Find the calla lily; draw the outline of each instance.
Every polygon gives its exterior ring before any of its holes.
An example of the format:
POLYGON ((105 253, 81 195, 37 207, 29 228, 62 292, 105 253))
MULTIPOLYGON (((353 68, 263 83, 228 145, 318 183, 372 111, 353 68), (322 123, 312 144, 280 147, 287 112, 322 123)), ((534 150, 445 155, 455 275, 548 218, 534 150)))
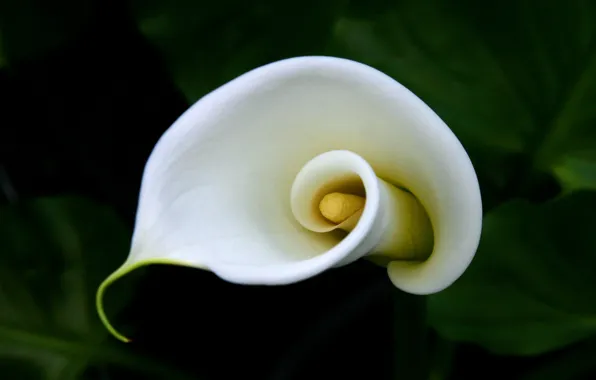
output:
POLYGON ((124 263, 100 287, 97 296, 99 314, 109 330, 120 340, 128 340, 111 327, 103 311, 102 296, 107 286, 133 269, 150 264, 168 264, 188 266, 211 271, 224 280, 240 284, 276 285, 297 282, 364 257, 383 263, 393 284, 404 291, 416 294, 428 294, 444 290, 466 270, 476 251, 481 233, 482 207, 478 181, 469 157, 452 131, 422 100, 392 78, 369 66, 349 60, 330 57, 298 57, 271 63, 240 76, 197 101, 166 131, 156 145, 145 167, 130 254, 124 263))

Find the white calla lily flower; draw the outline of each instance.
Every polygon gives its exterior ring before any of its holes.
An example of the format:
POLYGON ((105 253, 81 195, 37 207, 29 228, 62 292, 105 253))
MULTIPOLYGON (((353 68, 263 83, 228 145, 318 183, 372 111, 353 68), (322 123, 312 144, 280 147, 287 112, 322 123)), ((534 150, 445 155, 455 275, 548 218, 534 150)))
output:
POLYGON ((211 271, 224 280, 240 284, 276 285, 297 282, 364 257, 385 261, 390 279, 396 287, 413 294, 431 294, 445 289, 465 271, 475 254, 481 234, 482 206, 478 181, 469 157, 452 131, 421 99, 390 77, 366 65, 349 60, 330 57, 298 57, 268 64, 240 76, 197 101, 166 131, 156 145, 145 167, 130 254, 122 266, 104 281, 97 293, 97 304, 100 316, 110 332, 123 341, 128 340, 112 328, 103 312, 102 297, 107 286, 135 268, 157 263, 189 266, 211 271))

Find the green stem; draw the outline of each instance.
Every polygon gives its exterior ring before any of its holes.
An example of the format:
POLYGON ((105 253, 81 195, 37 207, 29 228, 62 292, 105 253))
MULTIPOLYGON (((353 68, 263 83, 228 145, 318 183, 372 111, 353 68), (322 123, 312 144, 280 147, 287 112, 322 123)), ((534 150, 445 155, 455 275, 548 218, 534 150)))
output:
POLYGON ((436 339, 433 346, 432 355, 432 362, 430 366, 430 373, 428 379, 431 380, 446 380, 450 378, 453 367, 454 356, 457 347, 457 343, 446 340, 435 334, 436 339))
POLYGON ((0 188, 5 197, 9 203, 16 203, 18 200, 18 195, 11 181, 9 176, 4 167, 0 165, 0 188))
POLYGON ((379 300, 385 294, 384 292, 387 288, 387 281, 384 277, 382 281, 376 280, 364 286, 345 301, 330 310, 314 323, 312 328, 295 343, 291 345, 291 349, 278 363, 272 372, 270 379, 274 380, 281 379, 286 380, 294 378, 302 365, 313 357, 324 354, 325 347, 319 342, 333 341, 333 336, 343 330, 358 317, 367 312, 372 303, 379 300))
POLYGON ((394 297, 395 316, 394 317, 394 353, 393 357, 394 361, 394 379, 405 380, 427 380, 429 375, 428 356, 428 329, 426 321, 426 298, 422 296, 418 296, 406 293, 396 289, 394 297))

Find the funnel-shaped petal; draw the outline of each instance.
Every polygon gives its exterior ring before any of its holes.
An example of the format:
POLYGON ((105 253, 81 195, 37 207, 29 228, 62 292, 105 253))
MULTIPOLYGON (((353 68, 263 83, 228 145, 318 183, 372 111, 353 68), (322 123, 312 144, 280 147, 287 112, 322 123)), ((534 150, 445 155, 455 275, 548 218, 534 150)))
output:
MULTIPOLYGON (((98 306, 103 320, 107 323, 100 303, 106 286, 133 268, 152 263, 169 263, 207 269, 229 282, 248 284, 286 284, 302 280, 376 251, 389 252, 399 244, 414 255, 391 262, 387 269, 394 284, 405 291, 420 294, 436 292, 448 286, 462 274, 473 257, 479 241, 482 214, 479 187, 473 167, 464 149, 449 128, 425 103, 390 77, 368 66, 348 60, 328 57, 300 57, 273 63, 244 74, 197 101, 163 135, 149 158, 144 173, 130 255, 124 264, 103 284, 98 293, 98 306), (338 227, 319 232, 306 228, 292 204, 292 192, 298 174, 313 159, 330 151, 340 151, 354 158, 333 163, 361 185, 366 204, 358 221, 344 232, 338 227), (418 257, 415 252, 432 241, 432 253, 427 260, 403 260, 418 257), (432 226, 432 231, 417 233, 428 225, 424 209, 432 226)), ((401 257, 391 252, 390 258, 401 257)))

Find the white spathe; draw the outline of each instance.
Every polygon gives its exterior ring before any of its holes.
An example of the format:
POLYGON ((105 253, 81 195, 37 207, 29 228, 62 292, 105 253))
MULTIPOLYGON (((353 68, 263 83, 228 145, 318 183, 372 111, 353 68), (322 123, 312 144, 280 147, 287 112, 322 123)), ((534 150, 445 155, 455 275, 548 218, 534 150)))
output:
POLYGON ((465 271, 476 251, 481 233, 482 207, 478 182, 472 165, 463 147, 445 123, 420 99, 392 78, 373 68, 350 60, 330 57, 299 57, 268 64, 240 76, 197 101, 162 136, 148 160, 143 178, 130 254, 123 266, 106 280, 98 292, 98 307, 103 320, 117 337, 126 340, 110 327, 101 306, 101 298, 106 286, 134 268, 151 263, 166 263, 191 266, 210 270, 226 281, 245 284, 286 284, 306 279, 365 254, 353 252, 368 235, 375 232, 373 227, 359 226, 340 243, 336 234, 310 232, 298 222, 292 211, 290 194, 296 176, 307 162, 323 153, 338 150, 354 153, 364 160, 380 179, 408 189, 426 209, 434 230, 433 254, 425 261, 393 261, 387 266, 390 279, 399 289, 416 294, 434 293, 447 287, 465 271))

